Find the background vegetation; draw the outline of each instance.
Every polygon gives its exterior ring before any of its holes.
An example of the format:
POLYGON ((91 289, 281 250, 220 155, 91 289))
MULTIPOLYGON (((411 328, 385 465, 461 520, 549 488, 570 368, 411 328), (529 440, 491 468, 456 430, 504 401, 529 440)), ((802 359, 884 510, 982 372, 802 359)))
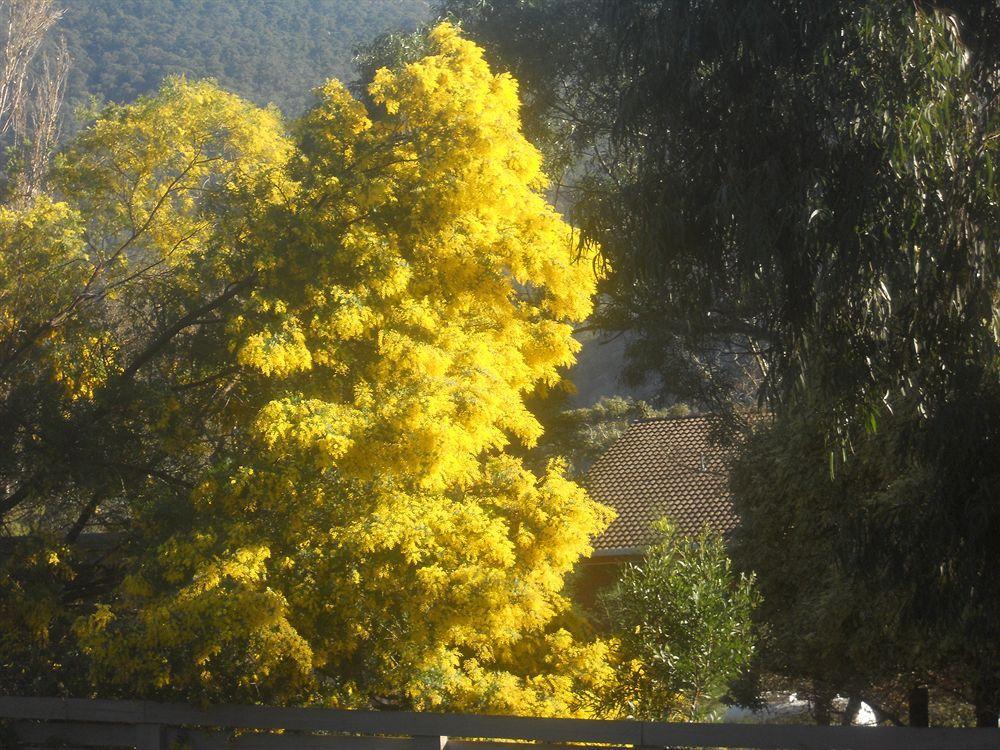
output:
POLYGON ((70 107, 86 102, 91 95, 106 101, 126 102, 156 90, 167 75, 184 74, 193 79, 214 78, 225 88, 260 104, 274 103, 288 114, 300 114, 309 102, 310 90, 332 77, 347 81, 353 78, 352 58, 355 47, 384 32, 410 28, 429 19, 429 0, 280 0, 241 0, 235 3, 210 0, 68 0, 64 5, 66 13, 58 28, 65 37, 74 62, 66 95, 70 107))

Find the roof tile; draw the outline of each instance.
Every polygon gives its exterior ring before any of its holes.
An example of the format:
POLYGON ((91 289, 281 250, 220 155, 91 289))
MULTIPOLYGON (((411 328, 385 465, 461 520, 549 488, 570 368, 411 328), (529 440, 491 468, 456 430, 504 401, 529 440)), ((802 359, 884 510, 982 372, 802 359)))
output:
POLYGON ((606 531, 594 540, 594 549, 605 550, 645 546, 653 540, 652 523, 665 516, 670 518, 683 534, 696 534, 706 525, 723 534, 735 528, 737 520, 729 494, 725 449, 712 439, 717 418, 705 415, 679 418, 662 418, 637 421, 593 464, 587 475, 586 484, 592 498, 616 510, 617 516, 606 531))

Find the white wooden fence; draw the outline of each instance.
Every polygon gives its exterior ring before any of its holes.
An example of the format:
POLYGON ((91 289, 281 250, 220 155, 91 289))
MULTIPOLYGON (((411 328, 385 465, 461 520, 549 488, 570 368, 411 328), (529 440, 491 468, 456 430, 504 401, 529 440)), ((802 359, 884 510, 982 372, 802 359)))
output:
POLYGON ((0 747, 107 748, 135 748, 139 750, 294 750, 303 749, 359 750, 581 750, 600 746, 601 750, 669 748, 758 748, 814 750, 1000 750, 1000 729, 983 729, 835 727, 728 724, 706 724, 525 718, 521 717, 240 706, 195 707, 151 702, 11 697, 0 697, 0 747))

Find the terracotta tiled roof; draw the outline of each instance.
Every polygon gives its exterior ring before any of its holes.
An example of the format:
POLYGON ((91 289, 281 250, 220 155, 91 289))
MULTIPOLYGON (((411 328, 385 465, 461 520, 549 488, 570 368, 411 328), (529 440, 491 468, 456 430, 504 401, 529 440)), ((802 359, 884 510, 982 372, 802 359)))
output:
POLYGON ((706 525, 724 534, 735 527, 737 519, 730 500, 724 450, 712 440, 714 418, 710 416, 640 420, 633 424, 588 471, 586 484, 593 498, 613 508, 618 515, 606 531, 593 542, 596 552, 642 547, 652 541, 651 524, 664 516, 669 517, 683 534, 696 534, 706 525))

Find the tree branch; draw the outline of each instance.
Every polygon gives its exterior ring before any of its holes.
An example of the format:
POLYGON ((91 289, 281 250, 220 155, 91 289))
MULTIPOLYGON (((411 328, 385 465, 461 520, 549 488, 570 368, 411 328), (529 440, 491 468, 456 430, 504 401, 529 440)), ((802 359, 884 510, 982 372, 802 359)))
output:
POLYGON ((231 284, 218 296, 184 315, 162 332, 151 342, 147 346, 122 373, 120 380, 125 381, 130 380, 139 370, 160 353, 172 340, 177 335, 188 327, 195 324, 203 316, 217 309, 241 292, 249 288, 254 283, 256 276, 252 275, 231 284))
POLYGON ((90 499, 81 511, 76 520, 67 533, 65 537, 65 543, 70 544, 75 542, 98 507, 101 495, 101 490, 96 490, 90 499))

